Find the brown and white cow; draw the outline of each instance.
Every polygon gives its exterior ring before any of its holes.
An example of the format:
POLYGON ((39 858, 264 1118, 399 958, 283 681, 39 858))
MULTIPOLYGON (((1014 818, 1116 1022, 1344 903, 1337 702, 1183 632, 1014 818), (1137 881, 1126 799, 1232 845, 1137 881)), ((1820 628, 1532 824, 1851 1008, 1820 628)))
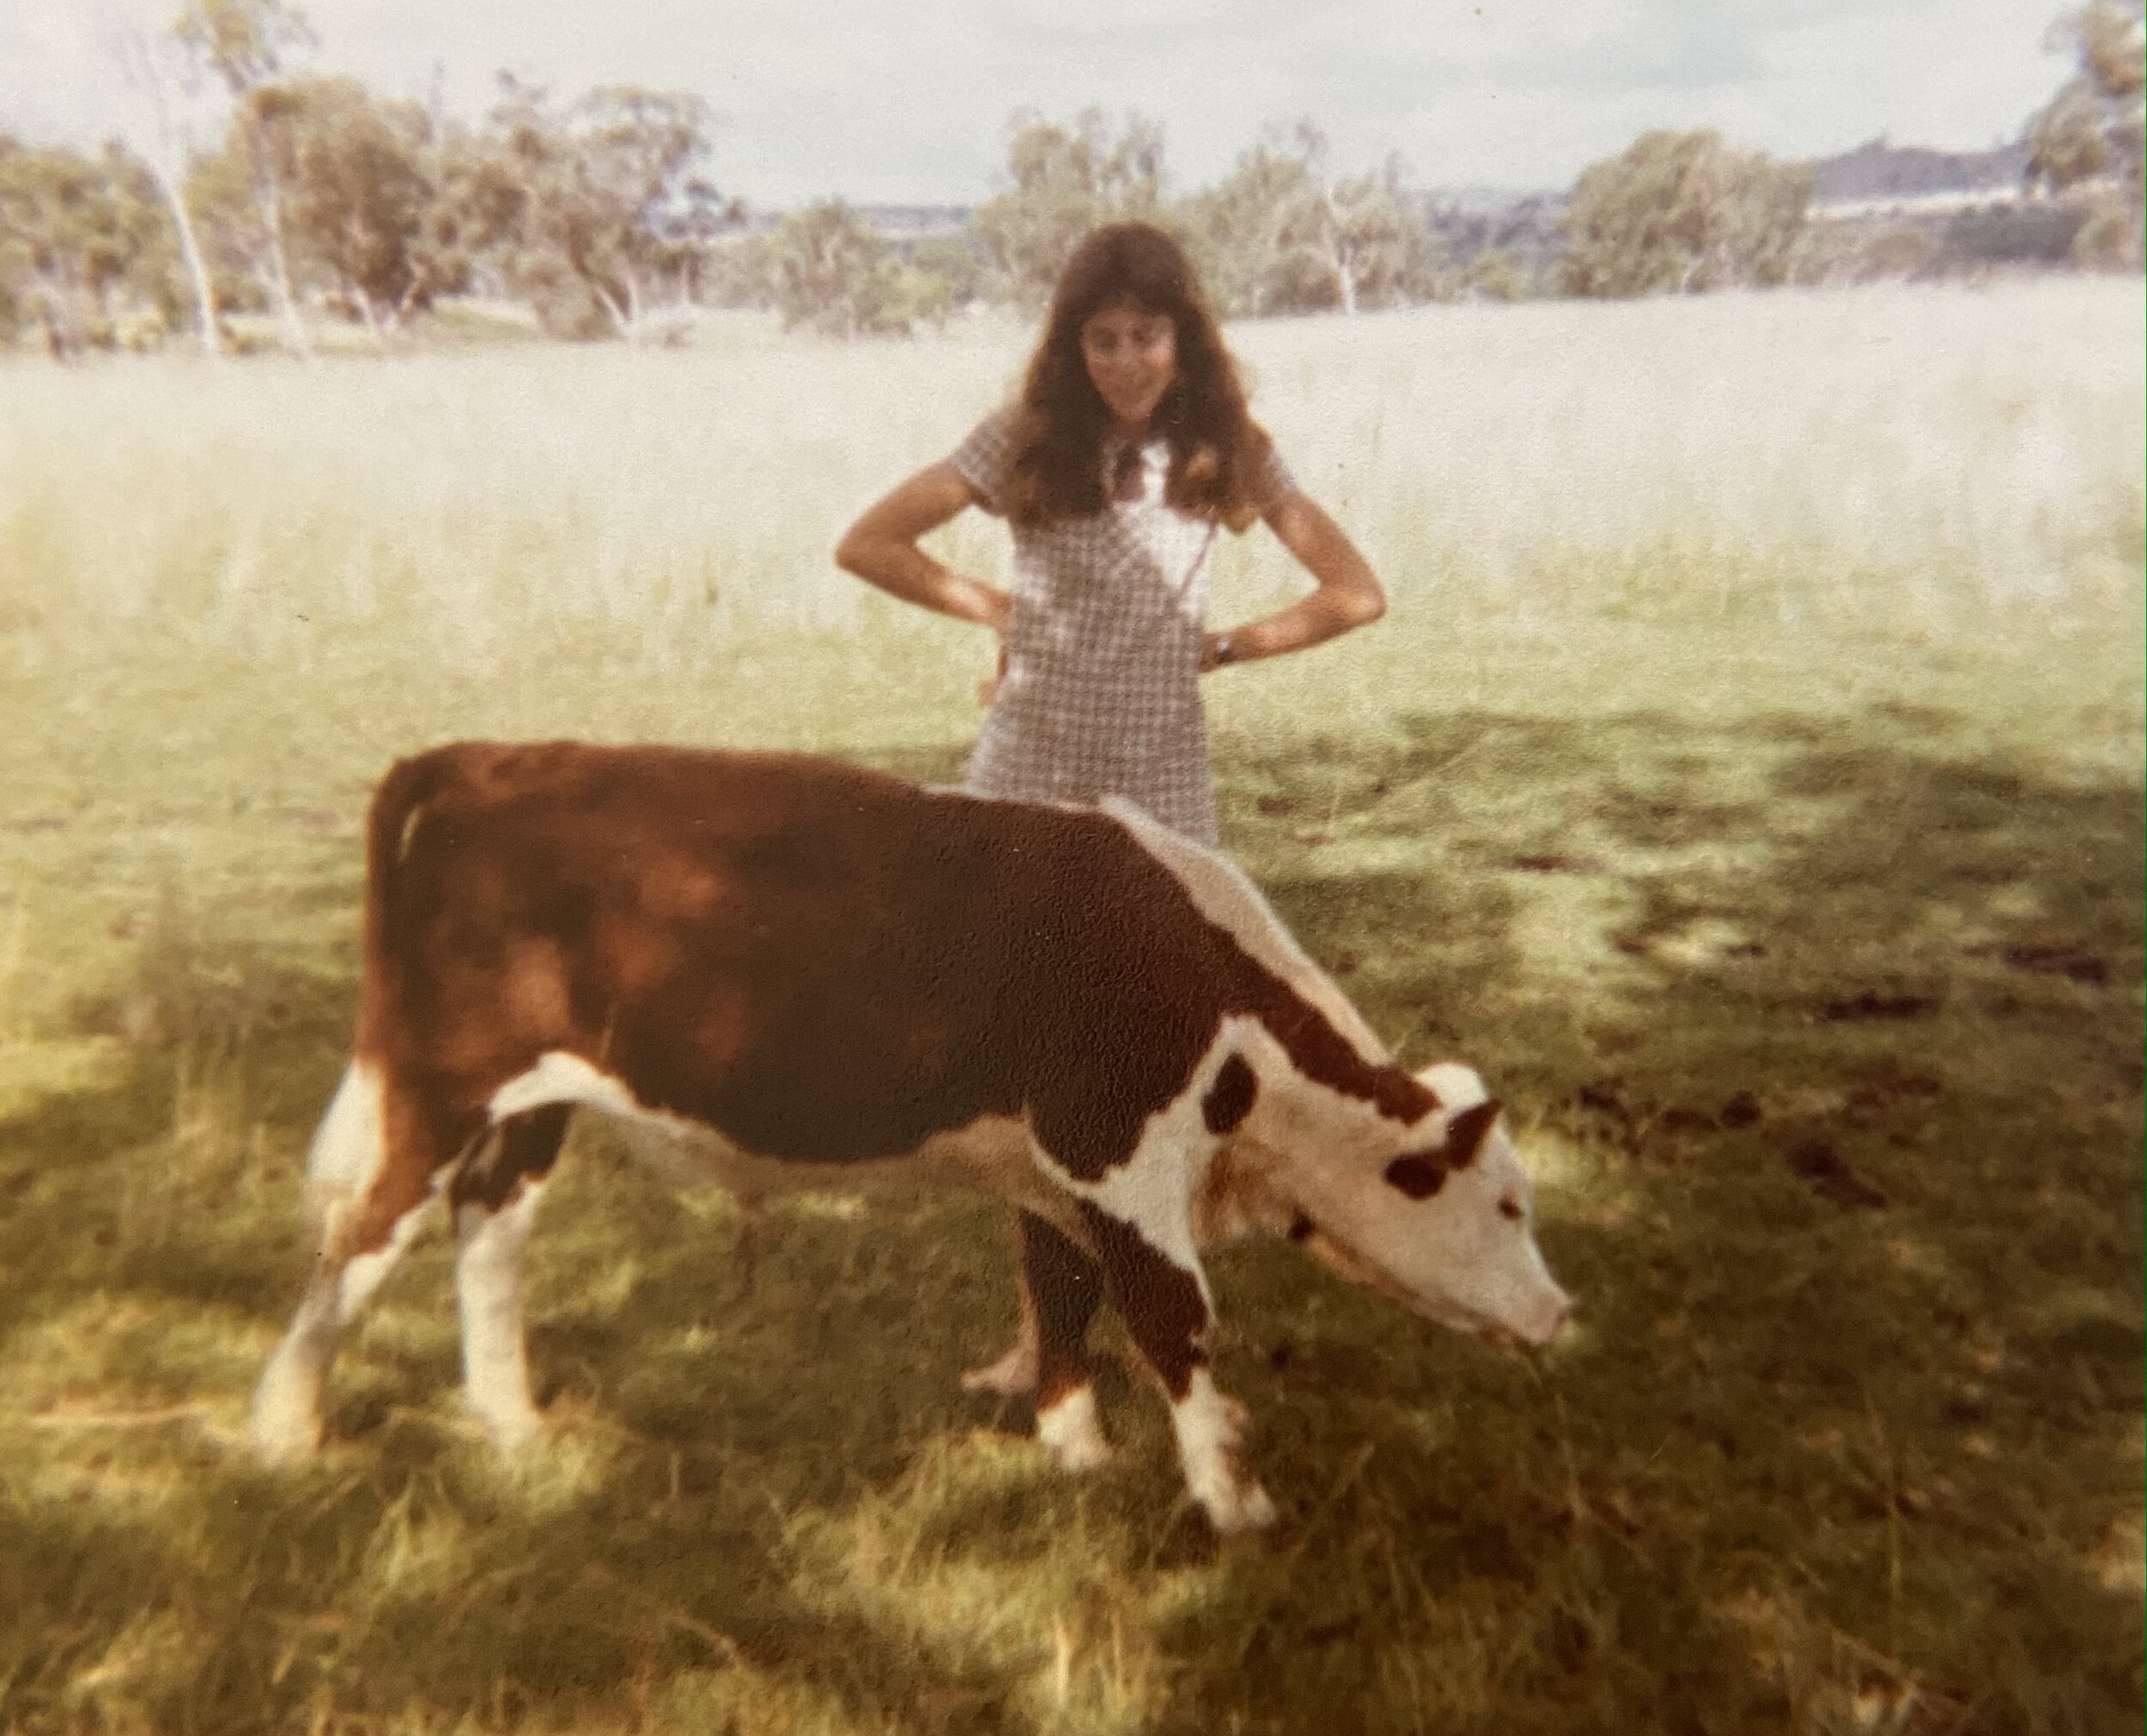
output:
POLYGON ((1339 1272, 1445 1325, 1547 1341, 1570 1310, 1536 1247, 1530 1183, 1476 1076, 1459 1065, 1403 1071, 1235 867, 1127 807, 1086 810, 982 799, 807 757, 648 748, 466 744, 398 762, 379 787, 369 821, 362 1002, 354 1058, 313 1144, 308 1172, 320 1247, 314 1278, 256 1394, 254 1436, 273 1455, 316 1445, 320 1388, 339 1332, 380 1285, 436 1193, 453 1209, 468 1399, 503 1446, 538 1432, 525 1365, 520 1266, 538 1196, 576 1104, 688 1132, 696 1160, 744 1192, 951 1176, 983 1184, 1019 1206, 1029 1351, 996 1372, 1035 1390, 1042 1442, 1069 1467, 1104 1456, 1082 1343, 1106 1290, 1169 1396, 1187 1483, 1221 1531, 1268 1523, 1273 1506, 1236 1463, 1240 1412, 1213 1386, 1202 1344, 1213 1312, 1199 1248, 1254 1229, 1294 1238, 1339 1272))

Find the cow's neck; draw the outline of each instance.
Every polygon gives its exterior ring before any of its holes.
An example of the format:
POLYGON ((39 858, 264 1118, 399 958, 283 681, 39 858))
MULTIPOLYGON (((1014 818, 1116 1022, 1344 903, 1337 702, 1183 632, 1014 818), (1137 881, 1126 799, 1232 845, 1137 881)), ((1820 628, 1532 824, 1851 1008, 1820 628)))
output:
POLYGON ((1365 1079, 1353 1076, 1337 1080, 1329 1068, 1307 1071, 1294 1047, 1278 1041, 1262 1021, 1230 1020, 1219 1038, 1250 1065, 1254 1086, 1250 1101, 1219 1152, 1202 1195, 1220 1240, 1256 1229, 1284 1235, 1299 1216, 1330 1214, 1395 1146, 1402 1132, 1438 1106, 1430 1090, 1392 1065, 1364 1066, 1365 1079))

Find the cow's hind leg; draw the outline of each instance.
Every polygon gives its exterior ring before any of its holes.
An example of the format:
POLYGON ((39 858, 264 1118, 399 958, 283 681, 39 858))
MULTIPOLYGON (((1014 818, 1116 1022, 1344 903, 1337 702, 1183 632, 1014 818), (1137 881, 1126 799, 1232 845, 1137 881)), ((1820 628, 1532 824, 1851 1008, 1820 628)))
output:
POLYGON ((1228 1534, 1271 1525, 1276 1515, 1272 1502, 1262 1488, 1239 1468, 1238 1448, 1245 1419, 1242 1407, 1219 1393, 1213 1381, 1203 1342, 1211 1316, 1199 1276, 1159 1250, 1134 1226, 1091 1205, 1083 1211, 1092 1232, 1110 1291, 1135 1344, 1160 1380, 1171 1403, 1173 1424, 1187 1485, 1219 1533, 1228 1534))
POLYGON ((1033 1395, 1037 1390, 1040 1356, 1038 1311, 1029 1268, 1029 1245, 1025 1228, 1033 1215, 1018 1212, 1017 1235, 1021 1257, 1019 1282, 1019 1322, 1015 1343, 994 1362, 964 1371, 959 1381, 964 1392, 987 1393, 1011 1398, 1033 1395))
POLYGON ((342 1332, 377 1290, 416 1233, 441 1157, 434 1128, 413 1113, 391 1113, 389 1087, 379 1068, 362 1059, 351 1062, 313 1139, 307 1160, 307 1193, 319 1243, 314 1270, 304 1298, 256 1387, 250 1430, 258 1449, 273 1459, 308 1454, 319 1443, 321 1388, 342 1332))
POLYGON ((1038 1438, 1061 1467, 1074 1472, 1096 1468, 1109 1460, 1109 1447, 1099 1425, 1085 1338, 1104 1293, 1103 1274, 1096 1261, 1049 1223, 1025 1211, 1019 1218, 1025 1295, 1031 1299, 1036 1347, 1035 1398, 1038 1438))
POLYGON ((543 1425, 529 1390, 523 1314, 522 1266, 539 1197, 564 1137, 571 1106, 554 1103, 508 1117, 475 1157, 459 1170, 449 1191, 458 1235, 456 1284, 461 1321, 466 1400, 501 1448, 511 1451, 537 1436, 543 1425))

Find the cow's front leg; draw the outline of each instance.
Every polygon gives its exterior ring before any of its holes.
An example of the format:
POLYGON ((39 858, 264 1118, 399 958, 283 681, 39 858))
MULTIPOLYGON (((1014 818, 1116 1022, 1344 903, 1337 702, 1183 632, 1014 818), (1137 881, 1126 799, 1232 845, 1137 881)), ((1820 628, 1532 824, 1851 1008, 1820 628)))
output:
POLYGON ((1276 1516, 1273 1502, 1257 1482, 1242 1472, 1238 1457, 1244 1419, 1243 1409, 1221 1393, 1213 1381, 1203 1342, 1211 1317, 1200 1275, 1163 1253, 1140 1229, 1097 1206, 1084 1204, 1084 1214, 1093 1235, 1107 1281, 1134 1343, 1160 1379, 1171 1405, 1172 1420, 1188 1487, 1219 1533, 1226 1535, 1271 1525, 1276 1516))
POLYGON ((1033 1319, 1036 1345, 1035 1398, 1038 1438, 1062 1469, 1080 1472, 1098 1467, 1109 1459, 1109 1447, 1098 1422, 1086 1338, 1104 1291, 1104 1278, 1097 1262, 1047 1221, 1025 1211, 1019 1220, 1024 1289, 1033 1319))

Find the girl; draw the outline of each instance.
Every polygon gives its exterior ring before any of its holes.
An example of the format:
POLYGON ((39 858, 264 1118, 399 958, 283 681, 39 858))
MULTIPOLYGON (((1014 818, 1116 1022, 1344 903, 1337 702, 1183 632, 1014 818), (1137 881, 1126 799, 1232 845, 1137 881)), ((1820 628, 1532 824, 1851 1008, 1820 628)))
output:
MULTIPOLYGON (((1339 526, 1301 491, 1246 407, 1245 395, 1189 259, 1172 238, 1146 223, 1123 222, 1091 232, 1064 266, 1019 402, 985 418, 949 458, 918 473, 869 508, 841 539, 838 565, 898 597, 992 628, 1001 640, 997 677, 984 688, 990 710, 963 784, 978 795, 1086 803, 1117 794, 1204 844, 1218 841, 1199 676, 1217 667, 1304 649, 1378 618, 1385 605, 1381 585, 1339 526), (1204 631, 1207 560, 1219 525, 1240 533, 1262 519, 1315 580, 1312 593, 1276 614, 1219 634, 1204 631), (918 539, 973 505, 1007 519, 1014 538, 1012 595, 946 569, 917 547, 918 539)), ((998 1363, 965 1376, 965 1387, 1012 1394, 1034 1391, 1039 1373, 1039 1294, 1059 1332, 1078 1338, 1101 1289, 1093 1262, 1049 1224, 1022 1214, 1022 1330, 1017 1344, 998 1363)), ((1092 1427, 1067 1459, 1086 1463, 1103 1449, 1092 1427)))
POLYGON ((985 418, 951 456, 906 481, 863 513, 837 546, 838 565, 897 596, 992 628, 1001 640, 999 677, 985 689, 991 707, 963 786, 976 794, 1082 803, 1118 794, 1201 842, 1216 842, 1215 812, 1198 676, 1222 665, 1301 650, 1378 617, 1385 604, 1380 584, 1339 526, 1301 491, 1247 409, 1244 393, 1189 262, 1172 238, 1146 223, 1126 222, 1092 231, 1064 267, 1019 402, 985 418), (1270 616, 1219 634, 1204 631, 1208 554, 1219 525, 1239 533, 1262 519, 1317 582, 1313 593, 1270 616), (973 505, 1008 519, 1014 538, 1013 594, 950 571, 916 547, 919 538, 973 505))

